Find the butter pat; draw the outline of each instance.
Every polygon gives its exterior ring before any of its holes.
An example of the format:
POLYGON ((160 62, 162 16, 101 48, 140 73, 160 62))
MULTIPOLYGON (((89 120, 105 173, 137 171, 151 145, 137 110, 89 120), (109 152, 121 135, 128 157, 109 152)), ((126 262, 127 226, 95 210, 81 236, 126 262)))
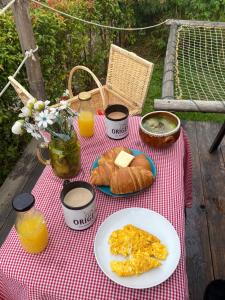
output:
POLYGON ((121 168, 128 167, 131 162, 134 158, 134 156, 122 150, 117 156, 114 162, 116 166, 120 167, 121 168))

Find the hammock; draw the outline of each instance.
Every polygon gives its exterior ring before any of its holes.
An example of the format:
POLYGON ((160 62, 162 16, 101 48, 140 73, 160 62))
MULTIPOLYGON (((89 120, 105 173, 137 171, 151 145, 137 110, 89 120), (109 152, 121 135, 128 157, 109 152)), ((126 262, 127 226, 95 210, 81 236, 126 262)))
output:
POLYGON ((162 92, 162 99, 156 99, 154 103, 155 109, 179 111, 221 112, 225 112, 225 23, 219 22, 215 23, 211 22, 191 21, 174 20, 170 22, 170 33, 168 42, 164 68, 164 72, 162 92))

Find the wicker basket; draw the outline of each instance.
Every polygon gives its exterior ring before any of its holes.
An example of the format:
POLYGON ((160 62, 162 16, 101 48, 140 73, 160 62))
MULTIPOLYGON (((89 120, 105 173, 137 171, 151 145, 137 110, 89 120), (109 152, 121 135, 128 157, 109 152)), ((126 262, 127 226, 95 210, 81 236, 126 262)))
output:
POLYGON ((69 75, 68 86, 70 97, 69 101, 73 109, 77 111, 79 104, 78 96, 74 96, 72 92, 72 78, 75 72, 79 70, 85 70, 92 76, 98 87, 90 91, 92 96, 92 104, 96 111, 105 109, 109 104, 123 104, 129 108, 130 115, 137 115, 141 113, 142 109, 148 89, 149 84, 153 70, 154 65, 151 63, 139 57, 135 54, 119 47, 115 45, 111 45, 106 84, 103 86, 91 70, 83 66, 75 66, 71 71, 69 75))

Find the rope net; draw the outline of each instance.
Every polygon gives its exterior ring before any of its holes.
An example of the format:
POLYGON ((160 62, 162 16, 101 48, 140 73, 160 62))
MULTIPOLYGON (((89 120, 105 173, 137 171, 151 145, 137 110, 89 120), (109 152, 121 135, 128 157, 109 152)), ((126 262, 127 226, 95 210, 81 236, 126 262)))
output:
POLYGON ((177 33, 176 50, 175 73, 175 99, 181 99, 200 100, 221 101, 225 101, 225 28, 214 27, 190 26, 184 25, 178 28, 177 33))

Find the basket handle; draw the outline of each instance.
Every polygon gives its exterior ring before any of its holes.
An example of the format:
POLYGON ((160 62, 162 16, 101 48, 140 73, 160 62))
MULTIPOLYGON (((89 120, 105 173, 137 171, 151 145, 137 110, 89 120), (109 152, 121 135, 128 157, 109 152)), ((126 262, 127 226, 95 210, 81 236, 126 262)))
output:
POLYGON ((70 98, 74 97, 72 90, 72 78, 74 74, 77 70, 83 70, 87 72, 91 75, 99 89, 101 95, 103 106, 104 109, 106 104, 105 97, 103 87, 101 83, 93 72, 88 68, 80 65, 81 66, 77 66, 73 67, 71 71, 70 72, 68 82, 68 86, 69 94, 70 98))

